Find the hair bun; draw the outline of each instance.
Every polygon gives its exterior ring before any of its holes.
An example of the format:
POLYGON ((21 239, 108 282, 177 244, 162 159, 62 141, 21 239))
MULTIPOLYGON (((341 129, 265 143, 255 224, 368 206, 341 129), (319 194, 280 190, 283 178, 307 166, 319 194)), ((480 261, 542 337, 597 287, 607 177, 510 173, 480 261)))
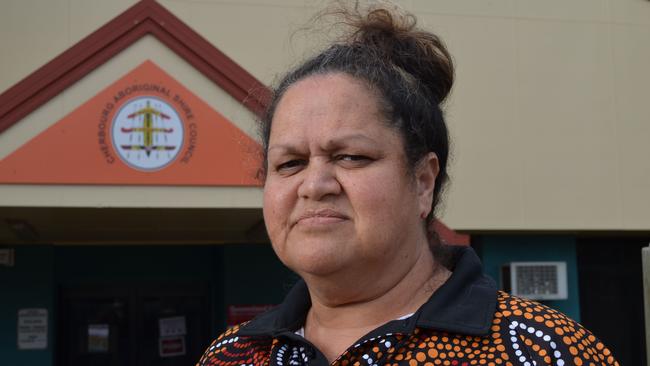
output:
POLYGON ((452 58, 442 40, 433 33, 420 30, 416 26, 417 21, 413 15, 404 13, 397 8, 393 9, 387 9, 385 4, 372 6, 364 10, 360 10, 358 6, 353 9, 340 9, 334 12, 343 16, 343 22, 350 27, 349 33, 343 36, 342 43, 356 44, 373 49, 378 56, 407 72, 418 82, 424 84, 431 92, 438 103, 442 103, 448 96, 452 87, 454 79, 454 68, 452 58))

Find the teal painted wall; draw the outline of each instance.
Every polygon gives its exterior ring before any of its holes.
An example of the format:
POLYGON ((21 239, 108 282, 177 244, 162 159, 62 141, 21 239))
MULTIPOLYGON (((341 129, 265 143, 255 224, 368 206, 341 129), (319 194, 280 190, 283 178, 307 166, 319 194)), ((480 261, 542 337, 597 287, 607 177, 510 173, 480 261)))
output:
POLYGON ((214 277, 215 268, 219 262, 220 252, 216 246, 159 246, 150 245, 146 246, 64 246, 56 247, 55 254, 55 261, 56 281, 61 284, 78 284, 102 282, 108 281, 115 282, 125 281, 130 282, 136 281, 145 282, 183 282, 199 280, 208 280, 214 277))
POLYGON ((567 264, 568 300, 542 301, 547 305, 564 313, 576 321, 580 322, 580 308, 575 238, 568 236, 557 236, 553 235, 543 236, 515 236, 485 235, 477 238, 477 248, 482 260, 485 272, 499 284, 500 278, 500 269, 503 264, 516 261, 565 261, 567 264))
POLYGON ((15 247, 15 267, 0 267, 0 363, 4 366, 21 366, 52 365, 55 328, 55 287, 53 277, 53 246, 28 246, 22 245, 15 247), (48 348, 44 350, 17 350, 17 313, 20 308, 48 308, 48 348))

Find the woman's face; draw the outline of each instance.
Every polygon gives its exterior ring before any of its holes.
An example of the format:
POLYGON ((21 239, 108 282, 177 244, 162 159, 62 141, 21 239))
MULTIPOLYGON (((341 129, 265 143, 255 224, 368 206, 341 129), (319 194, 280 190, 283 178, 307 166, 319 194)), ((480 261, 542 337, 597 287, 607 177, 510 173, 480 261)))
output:
POLYGON ((361 82, 346 74, 333 73, 311 76, 296 83, 287 90, 276 108, 269 141, 268 169, 264 191, 264 217, 274 250, 286 265, 301 275, 326 276, 336 273, 362 271, 374 273, 409 265, 425 238, 422 219, 429 212, 437 165, 434 154, 432 164, 425 164, 425 168, 417 168, 414 176, 407 168, 402 140, 398 132, 386 125, 380 112, 377 97, 361 82))

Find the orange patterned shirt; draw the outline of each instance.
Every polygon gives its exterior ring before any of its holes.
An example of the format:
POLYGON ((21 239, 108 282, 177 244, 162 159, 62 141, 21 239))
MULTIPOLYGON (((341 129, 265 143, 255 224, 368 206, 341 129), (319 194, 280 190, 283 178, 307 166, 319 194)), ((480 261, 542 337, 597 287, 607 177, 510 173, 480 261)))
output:
MULTIPOLYGON (((405 319, 391 321, 369 333, 349 348, 330 364, 335 366, 418 365, 468 366, 473 365, 498 366, 570 366, 619 365, 612 354, 593 334, 563 314, 544 305, 497 291, 493 281, 483 274, 479 260, 471 248, 458 248, 452 275, 415 314, 405 319)), ((197 366, 229 365, 330 365, 321 352, 307 340, 295 333, 303 324, 310 305, 308 289, 304 282, 299 282, 280 306, 247 323, 228 330, 209 346, 197 366)))

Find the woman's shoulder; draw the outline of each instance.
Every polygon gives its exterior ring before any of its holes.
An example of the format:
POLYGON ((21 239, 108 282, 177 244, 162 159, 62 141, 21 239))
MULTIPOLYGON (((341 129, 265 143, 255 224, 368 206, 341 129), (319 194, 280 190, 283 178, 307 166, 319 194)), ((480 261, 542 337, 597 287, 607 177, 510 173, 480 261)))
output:
POLYGON ((524 364, 527 360, 532 365, 541 363, 563 365, 589 365, 590 363, 612 365, 618 365, 611 352, 605 345, 588 330, 578 323, 564 314, 547 306, 534 301, 514 296, 499 290, 497 298, 497 307, 492 325, 493 337, 498 335, 513 348, 515 356, 524 364))
POLYGON ((240 329, 247 323, 242 323, 228 329, 220 335, 209 345, 196 366, 201 366, 230 365, 234 364, 241 365, 255 365, 266 364, 269 356, 270 343, 268 339, 240 336, 240 329))

